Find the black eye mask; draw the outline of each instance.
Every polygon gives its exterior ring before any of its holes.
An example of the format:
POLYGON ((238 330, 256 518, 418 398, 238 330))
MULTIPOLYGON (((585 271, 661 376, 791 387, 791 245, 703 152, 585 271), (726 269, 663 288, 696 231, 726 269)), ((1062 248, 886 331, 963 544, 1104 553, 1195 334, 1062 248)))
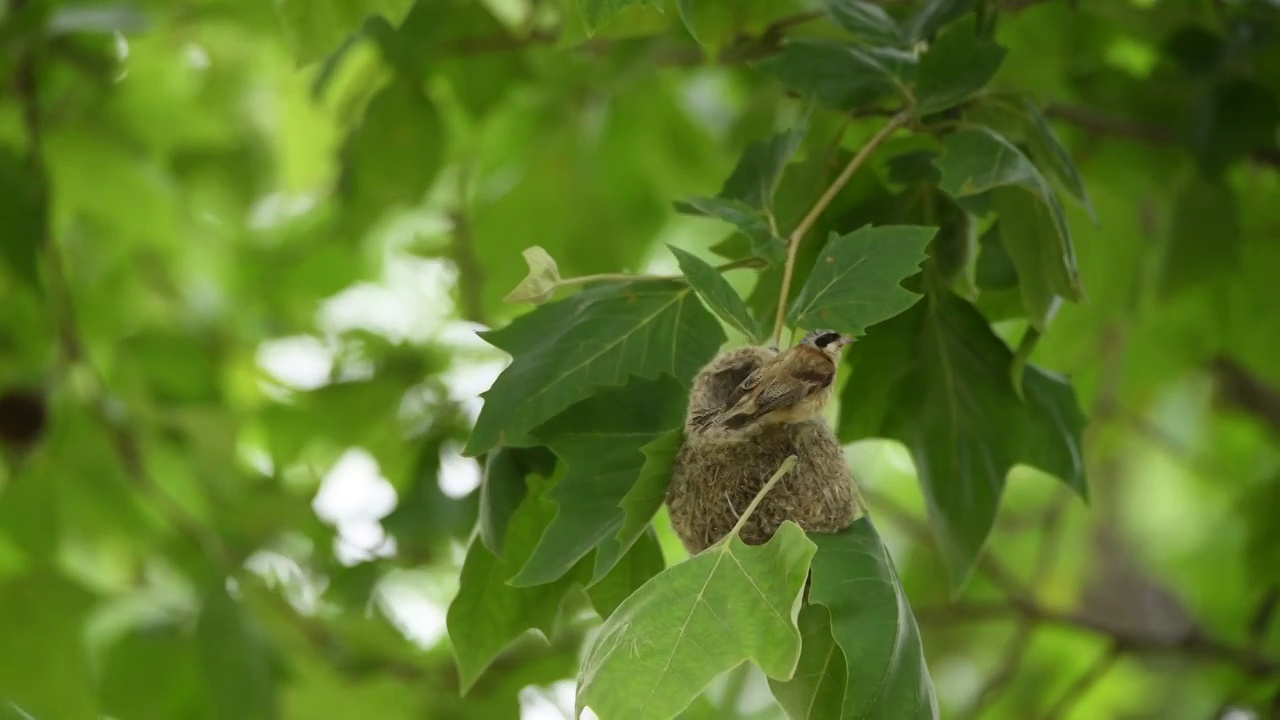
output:
POLYGON ((818 348, 824 348, 828 345, 840 339, 841 335, 839 333, 831 332, 827 332, 815 338, 814 343, 818 348))

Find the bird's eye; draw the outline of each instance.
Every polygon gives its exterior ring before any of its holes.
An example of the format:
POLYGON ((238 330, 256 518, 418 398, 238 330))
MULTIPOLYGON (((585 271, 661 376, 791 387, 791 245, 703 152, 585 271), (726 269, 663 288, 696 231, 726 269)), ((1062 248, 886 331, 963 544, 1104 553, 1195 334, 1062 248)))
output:
POLYGON ((814 341, 816 346, 820 348, 823 348, 836 341, 841 337, 839 333, 831 332, 827 332, 818 336, 814 341))

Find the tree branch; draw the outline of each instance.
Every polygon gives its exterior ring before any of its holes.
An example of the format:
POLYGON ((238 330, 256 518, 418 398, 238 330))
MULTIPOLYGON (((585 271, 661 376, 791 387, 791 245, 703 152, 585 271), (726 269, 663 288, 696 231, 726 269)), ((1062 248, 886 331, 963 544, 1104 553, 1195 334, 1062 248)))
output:
MULTIPOLYGON (((1062 120, 1094 134, 1125 138, 1146 144, 1163 146, 1178 144, 1178 138, 1176 134, 1162 127, 1144 125, 1100 112, 1091 108, 1064 104, 1050 103, 1043 108, 1044 114, 1048 117, 1062 120)), ((1256 148, 1249 156, 1252 161, 1265 166, 1280 167, 1280 150, 1268 148, 1256 148)))
POLYGON ((909 110, 904 110, 893 117, 857 152, 833 182, 814 204, 788 237, 787 252, 777 308, 773 336, 773 345, 779 345, 785 318, 785 310, 794 272, 796 257, 800 243, 816 222, 821 213, 825 210, 876 148, 880 146, 893 132, 907 123, 911 117, 909 110))
POLYGON ((1258 677, 1280 675, 1280 662, 1251 649, 1239 647, 1210 637, 1197 628, 1174 638, 1139 633, 1112 626, 1081 613, 1049 609, 1029 601, 1013 599, 1005 603, 958 603, 938 608, 922 608, 916 612, 920 621, 944 624, 986 622, 1020 618, 1028 618, 1037 624, 1075 630, 1108 638, 1122 651, 1138 654, 1171 654, 1234 665, 1247 674, 1258 677))

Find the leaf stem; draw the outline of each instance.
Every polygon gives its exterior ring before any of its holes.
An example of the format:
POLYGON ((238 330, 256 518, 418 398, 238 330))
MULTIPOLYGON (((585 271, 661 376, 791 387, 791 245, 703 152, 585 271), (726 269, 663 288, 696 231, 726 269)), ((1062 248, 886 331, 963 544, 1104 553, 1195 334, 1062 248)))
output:
POLYGON ((797 462, 797 455, 789 455, 756 495, 742 514, 733 528, 720 542, 727 542, 729 538, 736 537, 766 496, 781 479, 794 468, 797 462))
MULTIPOLYGON (((623 282, 680 280, 684 279, 684 275, 663 275, 615 273, 602 273, 561 279, 556 284, 556 288, 600 282, 619 281, 623 282)), ((714 269, 719 272, 723 272, 735 269, 763 267, 766 262, 760 258, 750 257, 718 265, 714 269)))
POLYGON ((785 310, 793 276, 795 263, 800 242, 813 226, 823 211, 827 208, 856 172, 866 161, 872 152, 878 147, 896 130, 910 121, 911 113, 909 109, 900 112, 892 117, 854 156, 823 194, 815 203, 788 237, 787 253, 777 307, 773 339, 775 345, 780 342, 785 316, 785 310))

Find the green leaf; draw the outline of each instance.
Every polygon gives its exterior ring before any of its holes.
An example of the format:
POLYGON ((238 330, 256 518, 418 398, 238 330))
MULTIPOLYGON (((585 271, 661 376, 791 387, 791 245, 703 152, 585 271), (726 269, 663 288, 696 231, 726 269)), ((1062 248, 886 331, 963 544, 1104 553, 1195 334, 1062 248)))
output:
POLYGON ((359 125, 348 138, 342 149, 343 170, 338 186, 354 223, 361 229, 389 209, 415 206, 422 202, 437 176, 445 157, 444 126, 435 106, 418 88, 406 80, 396 78, 372 98, 359 125))
POLYGON ((789 321, 794 326, 828 328, 848 334, 862 334, 868 326, 888 319, 904 311, 917 301, 920 296, 901 287, 902 280, 916 273, 926 257, 925 250, 937 228, 906 226, 867 226, 842 237, 833 234, 816 262, 805 284, 792 303, 788 313, 789 321))
POLYGON ((959 198, 995 190, 989 197, 1001 220, 1001 238, 1018 272, 1020 289, 1031 321, 1039 329, 1044 330, 1056 304, 1055 295, 1074 301, 1083 300, 1074 251, 1063 208, 1054 190, 1026 156, 1006 139, 986 128, 961 130, 945 139, 943 152, 934 162, 942 176, 940 187, 954 197, 959 198))
POLYGON ((730 284, 716 269, 701 259, 685 251, 673 246, 668 246, 677 259, 682 272, 690 284, 698 293, 706 305, 724 321, 745 335, 753 342, 758 342, 764 331, 750 314, 746 304, 730 284))
POLYGON ((534 445, 528 434, 533 428, 590 394, 594 388, 623 385, 633 375, 652 379, 665 372, 684 384, 709 360, 726 338, 715 318, 698 302, 687 285, 676 282, 607 283, 557 302, 543 305, 504 328, 482 334, 487 342, 513 355, 513 360, 484 395, 485 403, 464 452, 473 456, 485 453, 497 444, 534 445))
POLYGON ((546 483, 535 478, 531 482, 530 491, 512 517, 508 526, 504 554, 500 557, 491 552, 477 537, 470 543, 459 580, 459 590, 447 611, 446 624, 458 666, 462 693, 466 693, 504 648, 531 629, 541 632, 544 637, 551 638, 564 596, 578 580, 577 574, 563 577, 552 583, 531 587, 514 587, 507 582, 514 572, 524 565, 538 537, 551 519, 553 509, 540 499, 546 483))
POLYGON ((787 165, 804 138, 807 130, 806 125, 802 124, 788 131, 771 135, 768 139, 749 143, 731 174, 725 181, 717 196, 719 200, 740 202, 752 208, 760 210, 771 208, 777 187, 787 165))
POLYGON ((519 587, 550 582, 566 573, 597 546, 592 583, 604 577, 629 549, 616 537, 626 514, 619 505, 640 476, 647 462, 642 447, 681 426, 687 398, 685 389, 667 375, 654 380, 635 379, 621 388, 604 388, 535 429, 534 433, 566 464, 566 472, 545 496, 557 506, 557 511, 527 562, 511 582, 519 587))
POLYGON ((176 622, 165 622, 136 628, 110 646, 105 656, 100 686, 103 712, 115 717, 143 720, 165 720, 178 717, 201 717, 205 706, 209 701, 200 672, 193 633, 176 622))
POLYGON ((538 246, 532 246, 521 252, 529 271, 528 275, 509 293, 504 298, 504 302, 515 304, 522 303, 537 305, 550 301, 562 279, 555 261, 544 249, 538 246))
POLYGON ((998 222, 988 229, 979 239, 979 254, 975 269, 975 282, 980 289, 986 291, 1010 290, 1018 285, 1018 276, 1011 260, 1000 239, 1000 226, 998 222))
POLYGON ((1017 185, 1036 191, 1042 191, 1044 185, 1042 177, 1028 158, 1009 141, 988 128, 969 128, 955 132, 944 139, 942 152, 933 161, 942 176, 938 186, 952 197, 959 198, 980 194, 1000 186, 1017 185))
POLYGON ((980 91, 995 74, 1007 53, 1006 49, 978 37, 976 18, 969 15, 963 20, 948 27, 941 33, 919 60, 917 76, 917 112, 922 115, 933 113, 955 106, 980 91))
POLYGON ((911 41, 916 42, 929 38, 940 28, 960 17, 971 10, 976 0, 926 0, 907 24, 911 41))
POLYGON ((646 3, 662 11, 662 3, 657 0, 584 0, 583 7, 590 29, 597 28, 614 15, 631 5, 646 3))
POLYGON ((1068 241, 1064 242, 1056 219, 1061 218, 1062 211, 1055 194, 1047 195, 1047 204, 1022 187, 1002 187, 991 192, 992 205, 1000 218, 1000 238, 1018 274, 1020 294, 1032 325, 1043 332, 1059 305, 1058 297, 1065 297, 1077 300, 1082 298, 1073 250, 1068 241))
POLYGON ((819 40, 797 39, 789 42, 780 53, 759 63, 760 69, 776 78, 789 88, 805 96, 810 96, 835 109, 844 110, 869 105, 888 98, 911 99, 910 85, 914 81, 916 58, 908 52, 884 47, 870 47, 819 40))
POLYGON ((607 574, 586 591, 599 616, 606 619, 633 593, 665 568, 665 562, 655 531, 647 525, 645 530, 630 547, 626 553, 607 574))
POLYGON ((843 655, 847 675, 842 713, 825 717, 928 719, 938 719, 938 706, 922 647, 919 630, 891 559, 869 519, 864 517, 837 534, 812 534, 817 550, 813 560, 810 600, 830 609, 831 633, 843 655))
POLYGON ((551 477, 555 469, 556 461, 554 454, 544 447, 520 448, 504 448, 496 448, 486 456, 480 491, 479 510, 479 531, 484 545, 496 554, 501 555, 508 522, 527 494, 526 477, 531 474, 537 474, 545 478, 551 477))
POLYGON ((413 0, 363 0, 357 4, 343 0, 281 0, 274 4, 282 25, 291 41, 295 55, 300 63, 307 64, 322 58, 343 43, 348 34, 359 26, 368 14, 379 14, 398 22, 413 4, 413 0))
POLYGON ((641 447, 645 462, 635 483, 618 504, 624 513, 624 520, 616 536, 620 544, 625 546, 635 541, 650 523, 663 504, 670 481, 675 459, 683 440, 683 428, 677 428, 662 435, 641 447))
POLYGON ((590 707, 602 720, 617 718, 672 718, 691 703, 718 674, 749 660, 755 662, 769 678, 791 678, 800 655, 800 633, 795 624, 804 585, 815 546, 793 522, 786 521, 768 544, 748 547, 736 535, 657 575, 621 604, 605 622, 585 660, 579 680, 578 705, 590 707))
POLYGON ((196 628, 197 646, 202 670, 211 700, 212 716, 221 720, 244 720, 275 719, 279 714, 276 671, 265 640, 252 618, 228 592, 224 585, 211 586, 205 593, 196 628))
POLYGON ((720 198, 691 197, 675 204, 676 210, 681 213, 701 215, 718 218, 733 225, 749 240, 751 251, 754 255, 764 258, 774 264, 781 264, 785 254, 785 243, 770 228, 765 218, 761 216, 760 212, 740 201, 720 198))
POLYGON ((888 437, 903 442, 912 455, 925 496, 929 517, 957 589, 965 582, 994 520, 1008 471, 1016 462, 1030 465, 1057 476, 1082 497, 1086 494, 1080 441, 1084 420, 1071 387, 1063 380, 1029 364, 1024 372, 1024 403, 1010 384, 1013 355, 972 305, 946 292, 941 292, 890 321, 872 328, 866 337, 849 348, 848 362, 853 366, 841 398, 840 439, 846 443, 869 437, 888 437))
POLYGON ((1228 274, 1239 268, 1243 231, 1235 192, 1226 182, 1196 178, 1182 188, 1173 202, 1174 217, 1169 232, 1160 286, 1164 295, 1172 294, 1219 275, 1228 274))
POLYGON ((872 44, 900 46, 906 44, 906 39, 895 20, 880 6, 863 0, 826 0, 827 10, 837 24, 847 31, 872 44))
MULTIPOLYGON (((84 641, 84 627, 93 599, 82 587, 46 569, 37 569, 20 575, 4 577, 0 582, 0 661, 0 706, 9 711, 14 705, 33 718, 98 718, 92 673, 84 641)), ((43 478, 29 477, 23 479, 36 480, 43 478)))
POLYGON ((844 654, 832 635, 831 613, 826 606, 807 604, 799 612, 798 624, 802 637, 802 650, 795 674, 790 680, 782 681, 770 679, 769 684, 775 698, 791 720, 824 720, 841 717, 846 685, 846 666, 844 654))
POLYGON ((1023 129, 1029 149, 1038 166, 1045 170, 1093 217, 1094 210, 1081 176, 1069 152, 1054 132, 1047 119, 1038 106, 1031 98, 1022 96, 1020 106, 1024 122, 1023 129))
POLYGON ((26 162, 8 146, 0 146, 0 227, 4 228, 4 240, 0 244, 0 254, 15 278, 38 290, 42 287, 38 269, 38 260, 45 242, 46 211, 37 183, 28 171, 26 162))

